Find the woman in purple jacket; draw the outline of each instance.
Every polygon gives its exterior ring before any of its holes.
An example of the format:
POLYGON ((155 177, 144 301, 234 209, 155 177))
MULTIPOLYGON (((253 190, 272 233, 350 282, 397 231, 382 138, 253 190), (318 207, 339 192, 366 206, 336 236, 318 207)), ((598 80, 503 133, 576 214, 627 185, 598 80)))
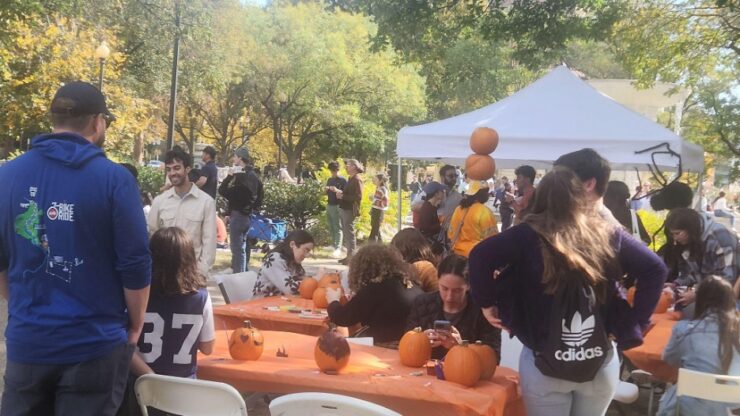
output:
POLYGON ((572 171, 563 167, 556 167, 540 181, 531 211, 521 224, 478 244, 471 253, 469 260, 472 296, 492 325, 509 330, 510 334, 518 337, 524 345, 519 364, 522 392, 528 415, 593 415, 604 414, 612 398, 619 379, 619 365, 615 348, 607 348, 603 364, 591 381, 575 382, 544 375, 535 364, 548 339, 554 294, 571 283, 565 276, 573 276, 574 269, 596 293, 604 329, 620 348, 627 349, 642 343, 642 333, 647 326, 665 280, 666 270, 661 260, 641 243, 599 216, 594 204, 589 204, 582 183, 572 171), (635 308, 630 308, 617 289, 617 282, 625 273, 636 279, 635 308))

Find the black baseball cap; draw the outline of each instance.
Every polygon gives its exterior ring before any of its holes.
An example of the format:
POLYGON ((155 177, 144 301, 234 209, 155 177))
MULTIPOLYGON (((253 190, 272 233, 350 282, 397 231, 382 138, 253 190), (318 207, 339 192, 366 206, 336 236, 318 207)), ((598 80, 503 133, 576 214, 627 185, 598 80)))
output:
POLYGON ((105 98, 99 89, 93 85, 87 82, 75 81, 66 84, 58 89, 52 101, 50 111, 55 114, 67 114, 73 116, 104 114, 112 121, 116 118, 111 114, 106 104, 105 98))

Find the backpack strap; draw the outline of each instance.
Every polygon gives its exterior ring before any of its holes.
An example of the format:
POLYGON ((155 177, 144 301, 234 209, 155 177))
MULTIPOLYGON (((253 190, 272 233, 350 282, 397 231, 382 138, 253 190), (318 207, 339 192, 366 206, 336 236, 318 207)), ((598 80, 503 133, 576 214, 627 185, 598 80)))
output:
POLYGON ((458 240, 462 228, 464 224, 464 220, 467 215, 468 211, 469 213, 469 208, 464 208, 465 211, 459 225, 457 226, 455 231, 454 236, 451 242, 450 248, 454 248, 455 245, 458 240))

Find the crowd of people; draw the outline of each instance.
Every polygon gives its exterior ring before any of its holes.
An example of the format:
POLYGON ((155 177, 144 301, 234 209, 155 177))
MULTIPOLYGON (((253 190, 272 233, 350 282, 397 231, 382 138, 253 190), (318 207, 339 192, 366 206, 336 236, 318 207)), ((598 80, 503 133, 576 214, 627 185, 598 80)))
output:
MULTIPOLYGON (((689 208, 691 189, 677 181, 653 196, 651 203, 669 211, 663 228, 668 241, 656 254, 649 249, 624 183, 610 182, 610 164, 590 148, 559 156, 550 172, 539 178, 531 165, 517 168, 515 182, 461 181, 462 171, 448 164, 440 169, 440 179, 413 189, 414 227, 402 230, 384 245, 378 229, 389 200, 385 174, 373 176, 372 228, 369 242, 358 247, 355 229, 362 199, 362 162, 346 159, 347 180, 338 175, 339 164, 329 163, 327 216, 335 252, 343 243, 348 253, 340 262, 348 265, 345 299, 340 288, 326 290, 328 320, 339 326, 361 326, 354 336, 372 336, 376 345, 395 348, 405 331, 421 326, 430 341, 436 359, 464 340, 481 341, 501 354, 501 336, 515 336, 524 344, 519 366, 521 392, 529 415, 603 415, 614 395, 620 374, 620 351, 639 345, 651 326, 650 317, 663 290, 675 291, 686 321, 677 324, 664 354, 666 362, 701 371, 740 376, 740 278, 737 234, 714 221, 711 214, 689 208), (487 203, 493 194, 501 216, 501 229, 487 203), (635 286, 634 304, 628 305, 623 289, 635 286)), ((217 229, 214 197, 218 192, 228 203, 233 273, 247 270, 250 248, 246 237, 251 214, 259 209, 264 187, 245 149, 235 150, 233 172, 220 184, 211 181, 212 167, 191 178, 192 158, 180 148, 169 151, 164 160, 170 186, 154 199, 145 220, 136 180, 125 168, 108 160, 102 150, 107 126, 114 120, 99 89, 80 81, 60 87, 51 104, 53 132, 36 137, 29 152, 0 167, 0 181, 12 185, 0 189, 0 295, 8 299, 7 360, 1 415, 56 414, 107 415, 136 413, 129 389, 136 377, 150 372, 195 378, 198 352, 211 354, 215 338, 212 305, 206 287, 207 274, 214 262, 217 229)), ((265 256, 253 289, 254 296, 295 295, 306 273, 302 264, 314 248, 315 240, 306 230, 294 230, 265 256)), ((695 414, 707 414, 738 405, 679 398, 671 387, 661 399, 660 414, 670 414, 678 403, 695 414)), ((214 161, 211 149, 201 155, 207 166, 214 161)), ((714 216, 724 208, 720 199, 714 200, 714 216)))

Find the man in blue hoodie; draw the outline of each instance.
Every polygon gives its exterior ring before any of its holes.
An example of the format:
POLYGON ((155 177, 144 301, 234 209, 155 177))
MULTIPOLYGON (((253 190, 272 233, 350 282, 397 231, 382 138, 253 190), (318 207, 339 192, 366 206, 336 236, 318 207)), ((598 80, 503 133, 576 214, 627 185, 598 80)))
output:
POLYGON ((136 182, 125 168, 108 160, 102 150, 106 128, 113 119, 99 90, 89 83, 73 82, 59 88, 51 104, 52 133, 34 137, 30 151, 0 167, 0 223, 0 295, 8 299, 9 319, 6 331, 7 365, 0 415, 114 415, 122 398, 132 354, 141 332, 148 298, 151 270, 147 231, 136 182))

